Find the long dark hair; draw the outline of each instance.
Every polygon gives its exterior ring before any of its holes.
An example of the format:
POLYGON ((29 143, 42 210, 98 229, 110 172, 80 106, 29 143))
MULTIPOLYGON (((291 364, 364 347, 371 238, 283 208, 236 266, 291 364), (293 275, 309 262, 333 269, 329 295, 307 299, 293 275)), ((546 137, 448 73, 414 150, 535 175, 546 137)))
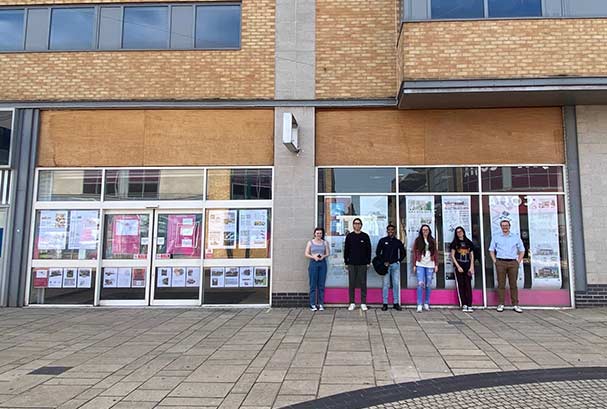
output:
POLYGON ((321 231, 322 235, 322 240, 326 239, 325 238, 325 231, 323 227, 317 227, 314 229, 313 236, 314 239, 316 231, 321 231))
POLYGON ((460 241, 457 234, 458 230, 461 230, 463 233, 463 241, 467 244, 469 248, 473 248, 473 244, 471 240, 466 236, 466 232, 464 228, 461 226, 457 226, 454 231, 454 235, 453 239, 451 243, 452 248, 459 248, 460 241))
POLYGON ((421 253, 425 252, 425 242, 422 231, 423 227, 427 227, 429 231, 428 238, 428 243, 430 254, 434 255, 436 251, 436 242, 432 235, 432 231, 429 225, 423 223, 419 230, 418 236, 415 240, 414 246, 417 251, 421 253))

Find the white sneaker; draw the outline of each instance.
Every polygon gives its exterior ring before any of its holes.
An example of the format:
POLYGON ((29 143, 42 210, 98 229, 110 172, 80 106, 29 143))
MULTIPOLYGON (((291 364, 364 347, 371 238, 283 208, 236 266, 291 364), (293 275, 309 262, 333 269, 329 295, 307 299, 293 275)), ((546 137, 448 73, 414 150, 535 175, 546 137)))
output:
POLYGON ((469 306, 467 310, 467 312, 471 313, 472 311, 473 313, 473 308, 469 306))
POLYGON ((415 310, 419 313, 423 312, 422 311, 422 305, 420 304, 418 305, 417 306, 417 310, 415 310))
POLYGON ((423 305, 423 307, 425 311, 429 311, 430 309, 429 303, 428 305, 427 303, 423 305))
POLYGON ((513 307, 513 311, 518 312, 516 313, 521 313, 523 312, 522 308, 517 305, 516 305, 514 306, 513 307))
POLYGON ((318 311, 323 311, 325 310, 323 305, 319 305, 318 307, 318 311))
POLYGON ((353 303, 349 305, 348 310, 349 311, 353 311, 355 308, 355 304, 353 303))
POLYGON ((313 312, 317 311, 317 307, 314 305, 312 305, 309 307, 310 311, 314 311, 313 312))
POLYGON ((503 312, 504 310, 504 305, 500 305, 502 304, 498 305, 496 311, 499 312, 503 312))
POLYGON ((367 311, 368 309, 367 305, 365 304, 361 304, 360 308, 361 308, 362 311, 367 311))
POLYGON ((462 311, 465 312, 469 311, 468 310, 468 306, 466 305, 465 305, 462 307, 462 311))

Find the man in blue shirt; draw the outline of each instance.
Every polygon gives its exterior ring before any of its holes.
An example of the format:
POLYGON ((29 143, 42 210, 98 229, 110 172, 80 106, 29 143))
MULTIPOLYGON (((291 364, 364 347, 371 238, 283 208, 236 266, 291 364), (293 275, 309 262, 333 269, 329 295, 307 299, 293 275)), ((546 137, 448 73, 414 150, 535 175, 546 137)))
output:
POLYGON ((525 251, 524 244, 518 235, 514 235, 510 231, 511 226, 509 220, 501 220, 500 226, 503 234, 494 236, 491 241, 489 248, 490 256, 494 263, 497 272, 498 284, 498 294, 499 304, 497 308, 498 313, 504 311, 504 298, 506 277, 508 277, 511 301, 514 311, 518 313, 522 313, 522 309, 518 306, 518 294, 517 281, 519 266, 523 259, 525 251))

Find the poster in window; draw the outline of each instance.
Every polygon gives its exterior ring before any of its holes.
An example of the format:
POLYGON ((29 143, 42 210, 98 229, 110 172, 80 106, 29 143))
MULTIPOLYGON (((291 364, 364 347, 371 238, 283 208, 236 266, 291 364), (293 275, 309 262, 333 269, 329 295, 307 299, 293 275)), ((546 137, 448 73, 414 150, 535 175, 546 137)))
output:
POLYGON ((350 196, 339 196, 335 197, 324 197, 325 222, 324 226, 326 233, 325 239, 328 243, 330 248, 330 254, 327 260, 327 272, 326 287, 348 287, 348 276, 343 256, 344 243, 348 228, 348 224, 347 220, 352 219, 357 216, 350 216, 353 212, 352 207, 352 200, 350 196))
MULTIPOLYGON (((363 231, 369 235, 372 249, 372 256, 374 252, 380 239, 386 235, 386 228, 388 224, 388 197, 384 195, 380 196, 360 196, 360 217, 363 222, 363 231)), ((383 285, 383 278, 374 272, 373 268, 370 266, 367 276, 367 286, 371 288, 381 288, 383 285)), ((353 229, 352 225, 348 226, 353 229)))
POLYGON ((239 285, 239 268, 237 267, 229 267, 225 269, 224 286, 225 287, 238 287, 239 285))
POLYGON ((140 219, 138 215, 115 215, 113 221, 113 227, 112 250, 113 254, 122 254, 139 255, 140 251, 140 219))
POLYGON ((78 271, 78 280, 77 287, 80 288, 91 288, 92 284, 92 269, 90 268, 79 268, 78 271))
POLYGON ((557 197, 554 195, 542 196, 531 196, 527 196, 528 202, 529 236, 529 250, 532 274, 532 288, 553 289, 560 289, 562 285, 561 264, 559 241, 559 232, 557 202, 557 197))
POLYGON ((455 267, 452 261, 450 251, 450 245, 454 237, 456 228, 460 226, 463 227, 468 237, 470 237, 472 231, 471 220, 471 207, 470 196, 442 196, 442 211, 444 259, 445 281, 445 288, 455 288, 455 267))
POLYGON ((46 288, 48 287, 49 277, 49 271, 46 269, 38 269, 34 270, 34 282, 33 284, 34 288, 46 288))
POLYGON ((49 273, 48 288, 60 288, 62 287, 63 279, 63 269, 59 268, 54 268, 49 270, 49 273))
POLYGON ((268 267, 255 267, 254 270, 254 287, 267 287, 268 285, 268 267))
POLYGON ((40 250, 53 250, 60 251, 65 249, 67 238, 67 211, 61 210, 42 210, 40 214, 39 230, 37 248, 40 250))
POLYGON ((92 211, 86 210, 72 210, 70 213, 70 224, 68 246, 69 249, 78 250, 94 250, 97 248, 98 234, 98 213, 96 210, 92 211))
POLYGON ((171 287, 172 275, 172 268, 168 267, 159 267, 157 270, 157 288, 171 287))
MULTIPOLYGON (((167 222, 167 230, 166 253, 170 254, 187 255, 185 256, 197 257, 201 255, 200 236, 200 232, 199 223, 196 223, 196 214, 188 215, 169 215, 167 222)), ((160 246, 160 237, 158 243, 160 246)))
POLYGON ((240 267, 239 275, 239 287, 253 287, 254 285, 253 274, 253 267, 240 267))
POLYGON ((238 232, 239 242, 238 247, 244 249, 265 249, 267 246, 267 231, 268 227, 267 222, 267 209, 244 209, 239 211, 239 227, 238 232))
POLYGON ((77 286, 77 269, 75 268, 65 268, 63 272, 63 288, 76 288, 77 286))
POLYGON ((132 271, 132 288, 144 288, 146 284, 146 269, 144 268, 133 268, 132 271))
POLYGON ((128 267, 120 267, 117 271, 117 287, 120 288, 131 288, 132 269, 128 267))
MULTIPOLYGON (((519 196, 514 195, 510 196, 490 196, 489 201, 491 224, 491 236, 495 237, 503 234, 500 225, 501 221, 506 220, 510 222, 511 226, 510 231, 512 234, 520 236, 520 226, 519 205, 521 204, 521 200, 519 196)), ((517 284, 519 288, 523 288, 524 284, 524 275, 523 264, 521 263, 518 270, 517 284)), ((494 265, 493 271, 494 273, 494 277, 495 289, 498 286, 497 273, 494 265)))
POLYGON ((103 288, 117 288, 117 272, 118 272, 117 268, 112 267, 108 267, 103 269, 103 288))
POLYGON ((208 248, 213 249, 236 249, 236 226, 237 210, 209 210, 208 231, 208 248))
POLYGON ((187 267, 186 272, 186 287, 199 287, 200 283, 200 273, 201 271, 199 267, 187 267))
POLYGON ((210 269, 210 287, 213 288, 222 288, 225 286, 224 275, 224 268, 222 267, 216 268, 218 267, 214 267, 210 269))
POLYGON ((171 286, 174 287, 185 287, 186 285, 186 269, 183 267, 174 267, 172 270, 172 279, 171 286))
MULTIPOLYGON (((414 247, 414 243, 419 234, 419 230, 423 224, 429 225, 434 235, 435 233, 434 196, 406 196, 406 224, 408 261, 407 266, 407 271, 408 277, 407 284, 408 288, 417 288, 417 278, 416 274, 413 270, 414 259, 412 255, 414 247)), ((433 276, 432 288, 435 288, 437 282, 433 276)))

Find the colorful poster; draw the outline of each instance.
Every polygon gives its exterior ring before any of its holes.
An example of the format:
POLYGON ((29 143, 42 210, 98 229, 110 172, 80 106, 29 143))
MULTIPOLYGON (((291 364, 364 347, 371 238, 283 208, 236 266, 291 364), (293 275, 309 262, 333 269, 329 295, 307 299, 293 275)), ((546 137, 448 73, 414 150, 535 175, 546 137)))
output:
POLYGON ((172 274, 171 287, 185 287, 186 285, 186 269, 183 267, 174 267, 172 270, 172 274))
MULTIPOLYGON (((413 271, 413 256, 412 256, 415 239, 418 237, 420 228, 424 224, 428 224, 435 235, 434 196, 406 196, 406 229, 408 261, 407 266, 407 272, 408 276, 407 283, 408 288, 417 288, 417 279, 416 275, 413 271)), ((432 288, 436 287, 436 280, 433 278, 432 288)))
POLYGON ((252 287, 254 286, 253 273, 253 267, 240 267, 239 286, 240 287, 252 287))
POLYGON ((124 254, 139 255, 140 251, 140 219, 138 215, 115 215, 113 219, 113 227, 112 250, 113 254, 124 254))
MULTIPOLYGON (((491 233, 492 237, 503 234, 501 230, 500 224, 502 220, 506 220, 510 222, 511 226, 510 233, 520 236, 520 226, 519 207, 521 203, 520 197, 516 195, 511 196, 490 196, 489 201, 491 225, 491 233)), ((524 285, 524 272, 523 265, 521 262, 519 269, 517 280, 517 286, 522 289, 524 285)), ((496 289, 498 285, 497 273, 494 265, 494 283, 496 289)))
POLYGON ((77 286, 77 269, 73 268, 65 268, 63 272, 63 288, 76 288, 77 286))
MULTIPOLYGON (((455 269, 451 258, 450 249, 450 244, 454 238, 456 228, 460 226, 463 227, 468 237, 470 237, 472 232, 471 219, 471 213, 470 196, 442 196, 442 224, 444 256, 445 284, 445 288, 456 288, 455 277, 455 269)), ((473 281, 472 286, 475 286, 473 281)))
POLYGON ((60 251, 65 249, 67 238, 67 211, 61 210, 44 210, 40 212, 40 220, 38 228, 38 241, 37 246, 38 250, 53 250, 60 251))
POLYGON ((33 284, 34 288, 47 288, 48 286, 49 277, 49 273, 47 269, 38 269, 34 270, 34 282, 33 284))
POLYGON ((325 219, 325 224, 324 226, 326 234, 325 238, 329 245, 330 249, 330 254, 327 260, 328 271, 327 272, 326 287, 347 287, 348 283, 348 275, 343 256, 344 243, 347 232, 347 224, 345 221, 353 211, 352 206, 352 200, 350 196, 339 196, 335 197, 324 197, 325 219))
POLYGON ((68 246, 69 249, 82 250, 95 250, 97 247, 99 219, 97 210, 72 210, 70 213, 70 224, 68 246))
POLYGON ((255 267, 254 270, 254 287, 267 287, 268 285, 268 267, 255 267))
POLYGON ((225 269, 224 282, 224 287, 238 287, 239 285, 239 268, 237 267, 229 267, 225 269))
POLYGON ((186 272, 186 287, 199 287, 200 285, 200 273, 201 271, 199 267, 187 267, 186 272))
MULTIPOLYGON (((185 256, 197 257, 201 255, 200 236, 201 230, 195 214, 187 215, 169 215, 167 225, 166 253, 170 254, 187 255, 185 256)), ((158 245, 165 244, 165 240, 158 238, 158 245)))
POLYGON ((168 267, 160 267, 158 268, 157 269, 157 287, 160 288, 167 287, 171 287, 172 275, 172 268, 168 267))
POLYGON ((92 269, 90 268, 79 268, 78 271, 78 280, 77 287, 80 288, 91 288, 92 284, 92 269))
POLYGON ((238 247, 244 249, 263 249, 267 248, 268 213, 267 209, 244 209, 239 211, 238 247))
POLYGON ((553 289, 560 289, 562 285, 561 264, 559 241, 559 232, 557 202, 557 198, 554 194, 547 196, 527 196, 528 209, 530 258, 532 275, 532 288, 553 289))
POLYGON ((237 210, 209 210, 208 217, 208 249, 236 249, 236 226, 237 210))
POLYGON ((146 284, 146 269, 144 268, 133 268, 132 271, 132 288, 144 288, 146 284))
POLYGON ((59 268, 53 268, 49 270, 49 273, 48 288, 60 288, 62 287, 63 279, 63 269, 59 268))
POLYGON ((210 269, 210 287, 213 288, 222 288, 225 286, 224 275, 224 268, 220 267, 219 268, 215 267, 214 267, 210 269))
POLYGON ((117 269, 117 285, 115 285, 119 288, 130 288, 131 286, 132 273, 132 269, 128 267, 124 267, 123 269, 122 267, 117 269))
POLYGON ((116 288, 117 286, 117 268, 112 267, 108 267, 103 269, 103 288, 116 288))

